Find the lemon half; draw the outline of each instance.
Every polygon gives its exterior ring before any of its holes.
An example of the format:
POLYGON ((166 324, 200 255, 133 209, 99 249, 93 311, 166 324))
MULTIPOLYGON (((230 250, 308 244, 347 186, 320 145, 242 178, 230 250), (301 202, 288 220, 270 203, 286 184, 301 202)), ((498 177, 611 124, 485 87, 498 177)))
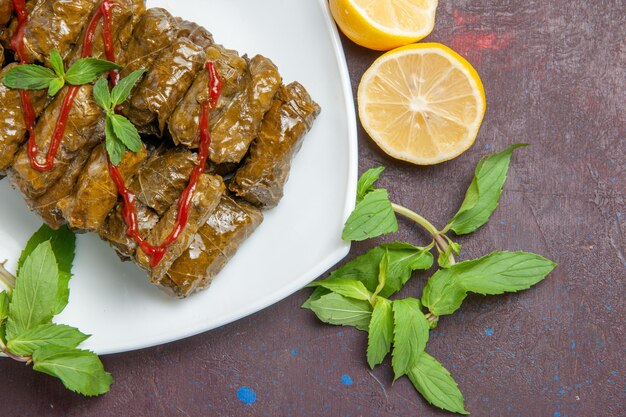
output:
POLYGON ((365 73, 360 84, 358 94, 359 115, 364 128, 372 138, 386 153, 395 158, 421 165, 437 164, 457 157, 473 144, 481 125, 486 107, 484 88, 477 72, 465 59, 446 46, 436 43, 425 43, 405 46, 389 52, 378 59, 365 73))

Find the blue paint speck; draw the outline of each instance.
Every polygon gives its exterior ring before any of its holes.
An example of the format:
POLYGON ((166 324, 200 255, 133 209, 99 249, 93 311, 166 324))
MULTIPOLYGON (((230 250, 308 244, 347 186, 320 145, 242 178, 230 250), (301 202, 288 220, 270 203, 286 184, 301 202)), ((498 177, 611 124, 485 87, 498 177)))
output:
POLYGON ((521 331, 520 330, 520 326, 519 324, 515 324, 514 326, 514 330, 517 332, 521 331))
POLYGON ((610 374, 613 376, 617 376, 617 371, 613 370, 614 371, 610 371, 610 374))
POLYGON ((485 330, 485 335, 487 336, 491 336, 495 333, 494 332, 492 329, 488 328, 486 329, 485 330))
POLYGON ((343 337, 343 332, 341 331, 340 330, 337 334, 337 336, 341 337, 342 335, 343 337))
POLYGON ((291 351, 291 355, 293 356, 297 356, 298 355, 298 351, 296 349, 292 349, 291 351))
POLYGON ((570 346, 572 350, 576 348, 576 342, 575 340, 571 340, 571 342, 570 346))
POLYGON ((490 150, 491 149, 491 145, 490 144, 486 144, 485 146, 486 150, 490 150))
POLYGON ((251 388, 247 387, 243 386, 245 387, 240 387, 237 391, 237 396, 239 400, 243 403, 247 405, 251 405, 255 403, 257 399, 257 397, 256 392, 251 388))
POLYGON ((607 305, 607 311, 612 311, 612 306, 611 305, 607 305))
POLYGON ((341 377, 341 381, 343 385, 348 386, 352 385, 353 383, 352 379, 349 375, 345 374, 341 377))
POLYGON ((561 413, 557 411, 556 410, 553 414, 553 417, 561 417, 561 413))
POLYGON ((560 389, 558 393, 559 396, 561 396, 565 394, 565 390, 564 389, 560 389))
POLYGON ((558 381, 559 380, 559 376, 558 375, 554 375, 553 379, 554 381, 558 381))

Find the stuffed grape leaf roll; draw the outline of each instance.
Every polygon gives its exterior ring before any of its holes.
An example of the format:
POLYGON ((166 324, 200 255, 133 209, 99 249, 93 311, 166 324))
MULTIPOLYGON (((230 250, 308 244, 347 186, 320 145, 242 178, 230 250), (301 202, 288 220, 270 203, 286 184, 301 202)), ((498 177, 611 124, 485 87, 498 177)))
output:
MULTIPOLYGON (((100 238, 108 242, 113 248, 121 259, 125 261, 131 260, 135 255, 137 244, 134 239, 127 234, 127 226, 123 219, 122 214, 123 203, 118 203, 114 210, 110 212, 101 228, 98 232, 100 238)), ((156 226, 160 219, 157 213, 138 200, 134 203, 137 211, 137 222, 138 230, 141 236, 147 236, 152 229, 156 226)))
MULTIPOLYGON (((47 171, 41 172, 32 168, 26 145, 22 147, 17 156, 13 168, 12 177, 16 184, 27 198, 34 199, 44 194, 57 180, 63 176, 77 153, 85 146, 93 147, 102 138, 100 134, 94 134, 103 117, 103 112, 93 97, 92 90, 92 85, 82 85, 78 90, 74 104, 69 114, 65 131, 58 150, 55 156, 53 168, 47 171)), ((38 159, 43 159, 47 153, 64 99, 70 89, 66 85, 45 110, 35 126, 36 143, 39 149, 38 159)))
POLYGON ((212 280, 235 254, 242 242, 247 239, 263 220, 263 214, 259 209, 244 201, 225 193, 217 207, 205 224, 199 230, 188 249, 173 263, 165 278, 161 281, 161 285, 169 289, 178 297, 186 297, 193 293, 208 287, 212 280))
POLYGON ((252 141, 256 138, 259 127, 266 112, 270 109, 273 99, 281 84, 281 77, 275 65, 268 58, 258 55, 249 62, 249 73, 250 79, 247 87, 227 107, 211 131, 212 138, 211 149, 211 160, 216 163, 232 162, 237 163, 241 161, 247 152, 252 141))
POLYGON ((211 46, 214 42, 212 34, 207 30, 203 27, 194 22, 188 21, 181 18, 175 18, 179 29, 178 36, 183 37, 188 39, 195 44, 205 49, 211 46))
POLYGON ((24 52, 26 61, 31 62, 49 63, 49 56, 53 49, 57 49, 65 62, 75 45, 82 40, 78 39, 87 24, 93 11, 99 4, 101 0, 39 0, 30 14, 24 32, 24 52))
POLYGON ((203 48, 197 45, 186 38, 180 38, 174 42, 170 50, 161 55, 154 63, 139 85, 133 91, 127 116, 141 133, 155 134, 159 136, 163 133, 166 123, 178 103, 184 96, 198 72, 203 66, 206 60, 206 54, 203 48))
MULTIPOLYGON (((225 189, 224 182, 220 176, 204 174, 200 176, 189 210, 189 215, 187 225, 177 240, 167 248, 165 255, 156 267, 151 268, 149 256, 144 253, 141 248, 137 249, 136 257, 138 264, 150 272, 150 276, 153 282, 158 282, 164 277, 172 264, 191 244, 197 232, 206 221, 219 203, 225 189)), ((178 204, 172 206, 146 238, 151 245, 158 245, 167 238, 175 226, 178 214, 178 204)))
MULTIPOLYGON (((16 154, 26 139, 26 127, 23 115, 20 95, 19 91, 10 89, 0 83, 0 174, 2 174, 13 164, 16 154)), ((34 110, 38 114, 42 111, 45 105, 47 95, 46 91, 32 91, 30 95, 34 110)), ((0 71, 0 79, 3 79, 5 73, 15 66, 15 64, 11 64, 0 71)))
POLYGON ((282 87, 273 103, 272 107, 263 120, 258 137, 252 145, 249 153, 243 165, 236 173, 230 185, 230 190, 254 204, 266 208, 270 208, 276 206, 283 196, 283 188, 288 178, 293 157, 300 147, 304 136, 310 129, 321 108, 313 101, 303 86, 295 82, 285 87, 282 87))
POLYGON ((187 185, 193 168, 197 165, 198 159, 197 155, 188 149, 184 148, 171 148, 163 151, 158 150, 153 153, 130 183, 129 189, 139 200, 162 216, 173 204, 177 202, 182 192, 187 185))
POLYGON ((4 27, 10 20, 12 16, 12 0, 0 0, 0 27, 4 27))
MULTIPOLYGON (((108 214, 115 206, 118 200, 118 190, 110 175, 108 168, 108 157, 105 144, 101 143, 93 151, 87 164, 81 173, 74 191, 71 195, 61 200, 58 204, 59 208, 71 229, 85 231, 97 231, 103 224, 108 214)), ((121 174, 125 181, 133 176, 147 157, 147 150, 143 146, 141 151, 136 153, 127 151, 118 167, 121 174)))
MULTIPOLYGON (((170 133, 175 144, 181 144, 191 148, 198 148, 200 140, 200 134, 199 125, 202 108, 202 104, 208 100, 208 80, 209 76, 207 71, 200 71, 194 82, 171 116, 168 125, 170 133)), ((210 122, 210 129, 214 126, 223 111, 238 94, 245 90, 247 83, 244 79, 247 69, 247 61, 235 51, 225 49, 218 45, 206 49, 207 60, 215 63, 217 71, 223 84, 222 93, 214 110, 210 122)))

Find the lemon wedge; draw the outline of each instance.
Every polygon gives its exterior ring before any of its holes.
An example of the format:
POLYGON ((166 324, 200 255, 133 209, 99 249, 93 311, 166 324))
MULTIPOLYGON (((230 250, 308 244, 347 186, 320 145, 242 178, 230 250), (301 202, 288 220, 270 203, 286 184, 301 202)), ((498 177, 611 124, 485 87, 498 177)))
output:
POLYGON ((330 0, 329 5, 333 17, 343 33, 356 43, 367 48, 384 51, 419 41, 432 32, 435 22, 435 17, 438 0, 330 0))
POLYGON ((389 52, 378 59, 365 73, 360 84, 358 94, 359 115, 363 126, 374 141, 390 156, 419 165, 430 165, 440 163, 457 157, 473 144, 481 125, 486 107, 484 89, 478 73, 465 59, 446 46, 436 43, 425 43, 405 46, 389 52))

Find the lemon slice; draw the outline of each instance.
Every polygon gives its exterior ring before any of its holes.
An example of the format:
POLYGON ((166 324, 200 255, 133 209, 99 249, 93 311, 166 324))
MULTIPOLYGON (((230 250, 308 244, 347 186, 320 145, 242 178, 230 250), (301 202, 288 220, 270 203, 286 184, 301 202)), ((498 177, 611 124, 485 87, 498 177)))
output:
POLYGON ((367 48, 378 50, 388 50, 419 41, 431 33, 434 27, 436 11, 438 0, 330 0, 330 10, 336 22, 344 34, 356 43, 367 48))
POLYGON ((446 46, 436 43, 423 43, 398 48, 380 57, 365 73, 360 84, 358 94, 359 115, 364 128, 372 138, 386 153, 395 158, 421 165, 430 165, 456 158, 474 143, 484 115, 486 103, 483 85, 477 72, 465 59, 446 46))

